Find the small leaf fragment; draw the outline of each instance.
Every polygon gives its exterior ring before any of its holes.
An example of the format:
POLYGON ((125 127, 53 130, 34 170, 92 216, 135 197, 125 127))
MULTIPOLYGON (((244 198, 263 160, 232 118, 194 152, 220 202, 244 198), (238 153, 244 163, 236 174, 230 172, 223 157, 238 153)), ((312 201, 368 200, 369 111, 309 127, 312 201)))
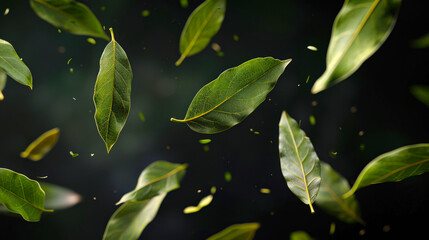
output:
POLYGON ((266 194, 270 194, 271 192, 271 190, 267 188, 261 188, 260 191, 261 193, 266 194))
POLYGON ((57 127, 53 129, 48 131, 44 133, 29 145, 24 152, 23 152, 19 155, 23 158, 27 158, 34 161, 38 161, 40 160, 54 147, 58 140, 60 131, 57 127))
POLYGON ((184 214, 188 214, 197 212, 201 210, 203 208, 207 206, 211 203, 213 199, 213 195, 209 195, 200 200, 198 206, 192 206, 186 207, 183 211, 184 214))
POLYGON ((143 113, 141 112, 139 112, 139 117, 142 122, 145 122, 145 117, 143 113))
POLYGON ((93 38, 87 38, 87 42, 93 45, 97 44, 96 43, 96 40, 93 38))
POLYGON ((232 174, 228 171, 227 170, 224 174, 224 178, 226 182, 230 182, 232 179, 232 174))
POLYGON ((150 11, 148 10, 143 10, 142 13, 143 18, 144 17, 148 17, 150 15, 150 11))
POLYGON ((251 240, 254 238, 255 232, 259 229, 260 225, 259 223, 244 223, 242 224, 235 224, 230 226, 226 228, 220 232, 211 236, 211 237, 207 238, 207 240, 251 240))
POLYGON ((308 48, 306 49, 308 49, 312 51, 317 51, 319 50, 315 47, 310 45, 306 47, 308 48))
POLYGON ((79 154, 75 153, 74 154, 71 150, 69 153, 73 158, 79 156, 79 154))
POLYGON ((199 142, 201 144, 207 144, 211 142, 211 139, 200 139, 199 142))

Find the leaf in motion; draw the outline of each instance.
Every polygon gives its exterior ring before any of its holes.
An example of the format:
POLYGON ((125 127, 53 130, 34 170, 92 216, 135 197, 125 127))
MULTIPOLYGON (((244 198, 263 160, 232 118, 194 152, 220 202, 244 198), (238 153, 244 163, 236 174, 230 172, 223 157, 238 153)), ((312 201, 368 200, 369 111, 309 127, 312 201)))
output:
POLYGON ((346 199, 342 199, 342 195, 350 190, 350 186, 347 180, 334 170, 333 170, 329 164, 320 161, 321 167, 321 183, 320 187, 319 192, 315 200, 315 203, 326 212, 334 216, 340 220, 349 223, 358 222, 365 226, 364 222, 361 218, 360 209, 358 201, 352 196, 346 199))
POLYGON ((392 30, 398 14, 401 0, 347 0, 338 14, 334 22, 326 59, 326 69, 322 76, 316 81, 312 89, 312 93, 315 94, 345 79, 355 72, 361 65, 366 60, 377 51, 387 38, 392 30))
POLYGON ((44 191, 46 195, 45 203, 45 207, 51 209, 58 210, 65 209, 71 207, 75 205, 81 201, 81 196, 75 192, 67 188, 52 184, 43 182, 40 182, 40 186, 44 191))
POLYGON ((358 177, 353 186, 348 192, 343 195, 344 199, 353 195, 355 191, 363 187, 374 184, 388 182, 395 182, 400 181, 406 178, 422 174, 429 171, 429 144, 427 143, 405 146, 386 153, 379 156, 366 165, 358 177))
POLYGON ((283 111, 279 125, 279 153, 282 172, 289 188, 299 199, 310 207, 311 213, 315 213, 312 205, 319 191, 320 183, 321 179, 320 174, 320 166, 319 159, 309 138, 306 136, 304 131, 300 129, 296 121, 283 111))
POLYGON ((42 159, 55 145, 57 142, 59 137, 60 131, 57 127, 53 129, 48 131, 43 134, 30 144, 24 152, 22 152, 20 156, 23 158, 27 158, 34 161, 38 161, 42 159))
POLYGON ((411 42, 411 46, 414 48, 428 48, 429 46, 429 33, 426 33, 426 34, 417 39, 416 39, 411 42))
POLYGON ((5 87, 7 81, 7 77, 6 73, 5 73, 1 71, 0 72, 0 101, 3 100, 4 100, 4 96, 2 92, 5 87))
POLYGON ((264 58, 256 58, 248 61, 234 68, 229 69, 225 71, 216 79, 209 83, 199 90, 190 105, 184 120, 170 119, 174 122, 185 122, 194 131, 206 134, 211 134, 221 132, 226 130, 241 122, 259 106, 265 99, 267 95, 274 87, 278 79, 283 72, 285 68, 291 61, 290 59, 282 61, 269 57, 264 58))
POLYGON ((26 221, 35 222, 39 221, 41 216, 42 212, 51 212, 53 211, 44 209, 45 193, 42 189, 37 181, 32 180, 25 176, 8 169, 0 168, 0 204, 3 204, 9 211, 20 214, 26 221))
MULTIPOLYGON (((428 107, 429 107, 429 85, 412 85, 410 89, 412 94, 423 103, 428 107)), ((0 92, 1 90, 1 84, 0 86, 0 92)))
POLYGON ((235 224, 230 226, 218 233, 206 239, 209 240, 252 240, 254 237, 255 232, 259 229, 260 225, 259 223, 246 223, 242 224, 235 224))
POLYGON ((209 195, 205 197, 199 202, 198 206, 191 206, 187 207, 182 211, 186 214, 194 213, 199 211, 203 208, 207 206, 211 203, 213 199, 213 195, 209 195))
POLYGON ((109 40, 100 23, 90 9, 84 4, 71 0, 30 0, 30 4, 35 13, 41 18, 56 27, 61 28, 74 34, 91 36, 106 39, 104 40, 109 40))
POLYGON ((288 239, 293 240, 316 240, 313 238, 307 233, 303 231, 295 231, 290 234, 290 238, 288 239))
POLYGON ((186 164, 175 164, 164 161, 157 161, 148 166, 141 174, 139 178, 138 183, 134 191, 124 195, 118 204, 125 202, 112 216, 108 223, 104 234, 103 239, 107 240, 126 239, 131 240, 138 239, 144 229, 154 218, 161 204, 167 193, 180 187, 180 182, 185 173, 186 164))
POLYGON ((96 110, 94 116, 99 133, 106 145, 108 154, 116 142, 127 120, 129 114, 131 103, 131 82, 133 76, 129 61, 125 52, 119 44, 115 40, 112 28, 110 28, 112 41, 105 47, 100 60, 100 69, 98 74, 93 97, 96 110))
POLYGON ((4 40, 0 39, 0 71, 6 73, 10 77, 15 80, 19 83, 28 86, 32 89, 33 85, 31 72, 18 55, 12 45, 8 42, 4 40))
POLYGON ((211 39, 219 30, 223 21, 225 13, 226 5, 226 0, 207 0, 196 8, 191 14, 186 23, 181 35, 180 40, 180 49, 181 55, 180 59, 176 62, 176 66, 180 65, 186 57, 191 56, 203 50, 209 43, 211 39))

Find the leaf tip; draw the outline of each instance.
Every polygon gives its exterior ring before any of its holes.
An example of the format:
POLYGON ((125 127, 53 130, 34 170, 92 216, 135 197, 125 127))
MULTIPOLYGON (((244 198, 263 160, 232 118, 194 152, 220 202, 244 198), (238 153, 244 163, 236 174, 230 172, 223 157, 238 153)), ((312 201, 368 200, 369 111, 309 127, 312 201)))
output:
MULTIPOLYGON (((109 28, 109 30, 111 34, 111 40, 114 41, 115 41, 114 35, 113 28, 109 28)), ((108 37, 107 38, 108 40, 108 37)))

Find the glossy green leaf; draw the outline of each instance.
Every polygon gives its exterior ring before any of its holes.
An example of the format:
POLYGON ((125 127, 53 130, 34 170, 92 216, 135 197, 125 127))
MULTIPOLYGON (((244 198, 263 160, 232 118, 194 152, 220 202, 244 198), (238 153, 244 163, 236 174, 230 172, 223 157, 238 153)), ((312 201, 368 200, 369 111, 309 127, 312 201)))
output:
POLYGON ((316 81, 312 89, 313 94, 317 93, 345 79, 355 72, 361 65, 365 61, 382 45, 389 35, 393 28, 399 11, 401 0, 346 0, 342 8, 334 21, 331 38, 328 49, 326 61, 326 69, 322 76, 316 81))
POLYGON ((107 225, 103 238, 105 240, 125 239, 130 240, 138 239, 144 229, 154 218, 163 200, 168 192, 178 188, 181 180, 185 174, 186 164, 175 164, 164 161, 157 161, 148 166, 140 175, 137 186, 134 191, 124 195, 119 203, 125 202, 111 217, 107 225))
POLYGON ((109 39, 98 20, 89 8, 83 4, 72 0, 30 0, 31 6, 36 14, 41 18, 56 27, 61 28, 74 34, 81 35, 85 35, 102 38, 109 41, 109 39))
POLYGON ((283 111, 279 125, 279 153, 282 172, 289 188, 302 202, 309 205, 311 212, 315 213, 312 205, 319 191, 320 183, 321 179, 320 174, 320 166, 319 159, 309 138, 306 136, 304 131, 300 129, 296 121, 283 111))
POLYGON ((25 176, 8 169, 0 168, 0 204, 3 204, 9 211, 20 214, 26 221, 36 222, 40 220, 42 212, 51 212, 53 211, 44 209, 45 193, 42 189, 37 181, 32 180, 25 176))
POLYGON ((181 55, 180 59, 176 62, 176 66, 180 65, 186 57, 191 56, 203 50, 209 43, 211 39, 219 30, 223 21, 225 13, 226 5, 226 0, 207 0, 196 8, 191 14, 186 23, 181 35, 180 40, 180 49, 181 55))
POLYGON ((422 174, 429 171, 429 143, 425 143, 421 144, 411 145, 399 148, 381 155, 367 164, 358 177, 350 191, 343 195, 344 199, 353 195, 355 191, 363 187, 374 184, 388 182, 395 182, 400 181, 406 178, 422 174))
POLYGON ((100 60, 100 69, 98 74, 93 97, 96 110, 94 116, 99 133, 106 145, 108 154, 116 142, 127 120, 130 111, 131 101, 131 82, 133 76, 129 61, 125 52, 119 44, 115 40, 112 29, 110 27, 112 41, 105 47, 100 60))
POLYGON ((189 107, 184 120, 170 119, 174 122, 184 122, 193 130, 200 133, 211 134, 221 132, 226 130, 241 122, 259 106, 265 99, 267 95, 274 87, 278 79, 283 72, 285 68, 291 61, 290 59, 282 61, 269 57, 265 58, 256 58, 248 61, 237 67, 226 70, 216 79, 201 88, 194 98, 189 107))
POLYGON ((22 152, 20 156, 23 158, 27 158, 34 161, 38 161, 42 159, 55 145, 57 142, 59 137, 60 131, 57 127, 44 133, 31 143, 24 152, 22 152))
POLYGON ((246 223, 242 224, 238 224, 232 225, 228 227, 220 232, 206 239, 209 240, 251 240, 254 238, 255 232, 259 229, 260 225, 259 223, 246 223))
POLYGON ((18 55, 12 45, 8 42, 4 40, 0 39, 0 70, 19 83, 28 86, 32 89, 33 85, 31 72, 18 55))
POLYGON ((45 203, 45 207, 51 209, 58 210, 65 209, 71 207, 75 205, 81 201, 81 196, 75 192, 67 188, 53 184, 42 182, 40 182, 40 186, 44 191, 46 195, 45 203))
MULTIPOLYGON (((423 103, 428 107, 429 107, 429 85, 412 85, 410 89, 412 94, 423 103)), ((0 87, 0 92, 1 90, 1 85, 0 87)))
POLYGON ((290 238, 288 239, 293 240, 316 240, 313 238, 307 233, 303 231, 295 231, 290 234, 290 238))
POLYGON ((7 76, 5 72, 0 71, 0 101, 3 100, 4 100, 4 96, 2 92, 4 89, 6 85, 7 80, 7 76))
POLYGON ((182 165, 170 163, 165 161, 158 161, 153 163, 144 169, 139 178, 136 188, 132 191, 124 195, 121 199, 116 205, 129 201, 142 201, 153 197, 161 194, 162 193, 171 191, 180 187, 180 182, 184 175, 188 164, 182 164, 182 165))
POLYGON ((342 199, 342 195, 350 190, 350 186, 347 180, 342 176, 334 170, 333 170, 329 164, 321 162, 321 183, 320 187, 319 192, 315 200, 315 203, 326 212, 334 216, 340 220, 349 223, 358 222, 364 225, 365 224, 361 217, 359 204, 357 200, 352 196, 346 199, 342 199))

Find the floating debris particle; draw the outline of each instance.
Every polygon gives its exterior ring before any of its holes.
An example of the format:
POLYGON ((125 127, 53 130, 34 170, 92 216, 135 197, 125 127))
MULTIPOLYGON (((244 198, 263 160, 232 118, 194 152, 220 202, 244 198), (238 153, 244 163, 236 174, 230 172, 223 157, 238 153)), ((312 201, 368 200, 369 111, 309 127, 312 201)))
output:
POLYGON ((201 144, 207 144, 211 142, 211 139, 200 139, 199 142, 201 144))
POLYGON ((228 171, 227 170, 224 174, 224 178, 226 182, 230 182, 232 179, 232 174, 228 171))
POLYGON ((59 29, 57 30, 60 35, 62 33, 61 29, 59 29))
POLYGON ((271 190, 267 188, 261 188, 260 191, 261 193, 266 194, 270 194, 271 192, 271 190))
POLYGON ((357 111, 357 107, 353 106, 350 108, 350 112, 352 113, 356 113, 357 111))
POLYGON ((93 45, 97 44, 96 43, 96 40, 93 38, 87 38, 87 42, 93 45))
POLYGON ((201 193, 201 191, 203 190, 199 189, 198 188, 197 193, 201 193))
POLYGON ((72 157, 76 157, 80 155, 76 153, 74 153, 72 152, 74 151, 70 151, 69 153, 72 157))
POLYGON ((309 121, 312 126, 314 126, 316 124, 316 120, 314 116, 315 115, 310 115, 309 117, 309 121))
POLYGON ((309 45, 308 47, 307 45, 307 49, 311 50, 312 51, 318 51, 318 49, 314 46, 309 45))
POLYGON ((74 97, 71 98, 75 101, 78 100, 74 97))
POLYGON ((257 131, 252 132, 256 135, 259 135, 261 133, 257 131))
POLYGON ((73 73, 75 71, 73 70, 75 69, 71 68, 69 69, 70 73, 73 73))
POLYGON ((363 136, 364 134, 364 130, 363 132, 362 130, 358 132, 359 137, 360 136, 363 136))
POLYGON ((143 18, 144 17, 148 17, 150 15, 150 11, 148 10, 143 10, 142 13, 143 18))
POLYGON ((221 46, 217 43, 212 43, 211 46, 212 49, 217 52, 221 51, 221 46))
POLYGON ((166 147, 166 150, 171 150, 171 148, 168 144, 166 147))
POLYGON ((239 41, 239 36, 235 34, 233 36, 233 40, 237 42, 239 41))
POLYGON ((307 84, 310 78, 310 76, 309 74, 306 80, 306 84, 307 84))
POLYGON ((334 234, 336 229, 336 225, 335 222, 331 222, 330 227, 329 234, 332 235, 334 234))
POLYGON ((217 190, 215 186, 212 186, 210 190, 210 191, 212 195, 216 193, 216 189, 217 190))
POLYGON ((318 105, 318 102, 316 101, 312 101, 312 106, 314 107, 318 105))
POLYGON ((106 7, 105 6, 101 6, 100 9, 101 11, 105 11, 106 9, 106 7))
POLYGON ((192 206, 186 207, 183 211, 184 214, 188 214, 197 212, 201 210, 202 208, 207 206, 211 203, 213 199, 213 195, 209 195, 200 200, 198 206, 192 206))
POLYGON ((41 177, 37 176, 37 178, 41 179, 45 179, 49 177, 47 176, 39 176, 41 177))
POLYGON ((9 7, 8 9, 7 7, 4 12, 4 16, 8 15, 8 14, 10 11, 9 7))
POLYGON ((361 236, 365 235, 366 232, 365 229, 361 229, 359 232, 360 237, 361 236))
POLYGON ((143 113, 141 112, 139 112, 139 116, 141 121, 144 122, 145 122, 145 117, 143 113))
POLYGON ((210 150, 210 146, 208 145, 204 145, 203 148, 204 152, 208 152, 210 150))
POLYGON ((90 156, 92 157, 96 154, 93 153, 91 153, 90 156))
POLYGON ((217 56, 222 57, 224 56, 224 52, 220 51, 218 53, 217 51, 217 56))
POLYGON ((365 150, 365 144, 360 144, 360 146, 359 147, 361 151, 365 150))
POLYGON ((67 65, 69 65, 72 59, 71 57, 67 62, 67 65))
POLYGON ((94 195, 93 200, 96 200, 96 197, 94 195))
POLYGON ((383 232, 389 232, 391 229, 390 225, 384 225, 383 228, 383 232))
POLYGON ((66 52, 66 48, 63 46, 59 46, 57 50, 58 50, 58 52, 62 54, 66 52))
POLYGON ((182 8, 187 8, 188 6, 188 0, 180 0, 180 4, 182 8))

